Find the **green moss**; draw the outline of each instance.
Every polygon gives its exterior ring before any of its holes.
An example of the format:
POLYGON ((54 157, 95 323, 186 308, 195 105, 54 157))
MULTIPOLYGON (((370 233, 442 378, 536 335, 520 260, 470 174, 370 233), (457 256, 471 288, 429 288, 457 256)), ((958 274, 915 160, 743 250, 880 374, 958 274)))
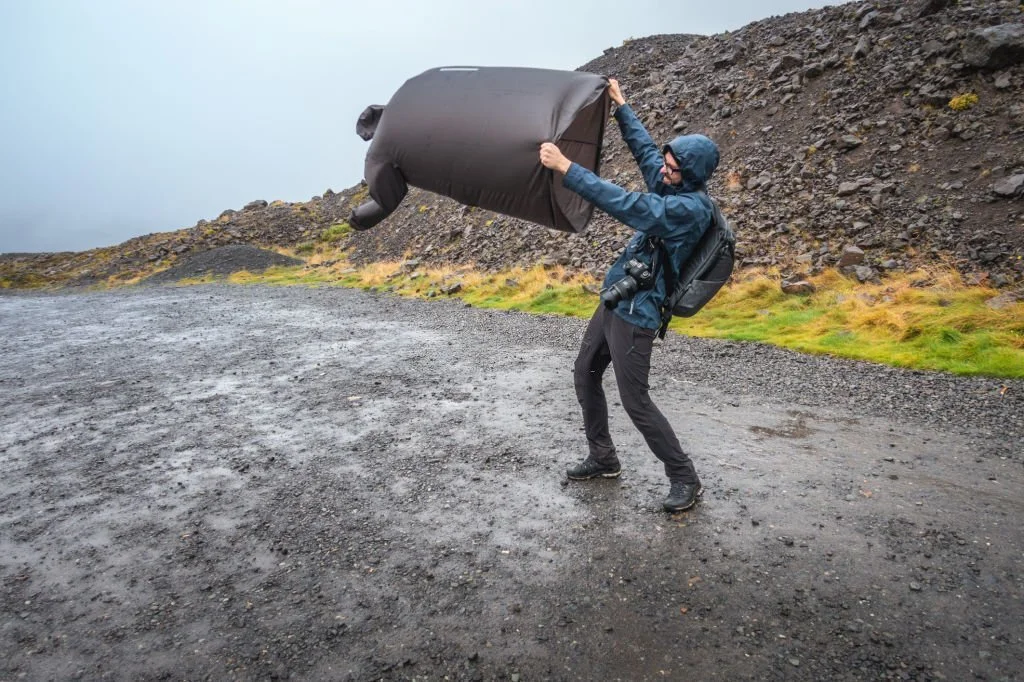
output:
POLYGON ((346 222, 334 224, 327 228, 320 236, 320 241, 325 242, 336 242, 341 240, 348 236, 352 230, 351 226, 346 222))

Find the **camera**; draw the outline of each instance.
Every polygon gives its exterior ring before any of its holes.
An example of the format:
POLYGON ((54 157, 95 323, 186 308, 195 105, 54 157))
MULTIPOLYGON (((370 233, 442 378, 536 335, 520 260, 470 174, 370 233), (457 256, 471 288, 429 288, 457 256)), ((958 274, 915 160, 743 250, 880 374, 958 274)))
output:
POLYGON ((626 276, 612 284, 601 292, 600 298, 606 308, 612 309, 622 300, 627 300, 633 297, 637 291, 651 288, 654 283, 654 274, 649 265, 636 259, 632 259, 625 265, 626 276))

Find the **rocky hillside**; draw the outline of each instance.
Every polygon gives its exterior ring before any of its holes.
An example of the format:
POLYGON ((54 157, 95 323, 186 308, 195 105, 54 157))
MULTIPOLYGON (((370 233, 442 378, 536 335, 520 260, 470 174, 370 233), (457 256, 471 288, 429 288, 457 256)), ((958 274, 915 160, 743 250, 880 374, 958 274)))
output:
MULTIPOLYGON (((1016 2, 890 2, 856 3, 762 20, 731 34, 712 36, 654 36, 611 49, 581 69, 618 77, 626 95, 657 141, 690 131, 708 134, 722 146, 722 162, 711 190, 737 225, 742 263, 809 271, 837 264, 847 246, 857 246, 865 253, 860 275, 869 279, 884 271, 937 263, 952 264, 970 277, 1002 286, 1024 282, 1024 97, 1024 15, 1016 2)), ((626 239, 628 230, 600 213, 584 235, 564 235, 458 205, 425 193, 410 194, 400 212, 373 231, 353 237, 357 256, 366 260, 409 253, 428 260, 477 261, 493 268, 511 261, 525 264, 547 259, 579 268, 603 269, 626 239)), ((601 174, 631 189, 644 188, 638 171, 613 122, 607 134, 601 174)))
POLYGON ((31 286, 44 282, 78 285, 88 285, 114 277, 129 279, 175 264, 179 261, 218 247, 241 244, 292 247, 319 239, 329 227, 343 221, 350 211, 349 198, 359 201, 366 196, 366 189, 357 187, 345 194, 335 193, 330 189, 306 202, 295 203, 259 200, 250 202, 240 210, 227 209, 213 220, 200 219, 195 226, 172 232, 152 234, 131 239, 120 245, 76 253, 20 254, 0 254, 0 285, 5 281, 14 286, 31 286))
MULTIPOLYGON (((853 262, 852 276, 872 280, 885 272, 938 264, 954 266, 972 281, 1013 288, 1024 286, 1024 16, 1020 3, 976 0, 878 0, 768 18, 731 33, 713 36, 664 35, 628 41, 580 68, 620 79, 626 96, 657 141, 693 131, 711 136, 722 148, 722 162, 710 189, 736 225, 742 266, 778 266, 787 275, 853 262)), ((413 189, 397 212, 375 229, 346 237, 357 261, 414 257, 429 263, 477 263, 487 268, 548 262, 602 272, 628 237, 629 230, 599 212, 585 234, 558 233, 413 189)), ((227 243, 295 244, 315 238, 365 196, 365 186, 329 193, 303 204, 254 204, 178 233, 128 242, 92 273, 177 258, 185 253, 227 243)), ((608 129, 600 174, 630 189, 642 189, 642 180, 612 121, 608 129)))

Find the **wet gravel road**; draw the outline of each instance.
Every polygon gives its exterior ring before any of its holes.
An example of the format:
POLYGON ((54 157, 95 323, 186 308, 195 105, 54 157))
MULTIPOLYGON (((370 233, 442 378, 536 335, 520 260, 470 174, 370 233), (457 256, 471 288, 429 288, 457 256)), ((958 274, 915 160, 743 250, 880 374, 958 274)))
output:
POLYGON ((1024 679, 1023 382, 959 378, 800 355, 757 345, 671 337, 655 350, 652 393, 694 458, 708 492, 693 511, 670 516, 659 509, 667 488, 660 467, 616 403, 611 423, 625 471, 620 480, 569 484, 562 473, 585 448, 570 373, 584 321, 468 309, 455 301, 418 302, 349 290, 210 285, 59 295, 0 295, 0 679, 445 679, 564 680, 807 679, 1024 679))

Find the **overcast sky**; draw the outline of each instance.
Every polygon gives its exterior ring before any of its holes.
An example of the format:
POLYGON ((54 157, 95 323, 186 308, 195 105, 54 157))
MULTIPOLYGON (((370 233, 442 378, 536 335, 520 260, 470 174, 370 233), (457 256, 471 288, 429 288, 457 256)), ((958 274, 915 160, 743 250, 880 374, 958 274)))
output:
POLYGON ((329 188, 339 191, 360 182, 367 144, 354 134, 356 116, 370 103, 385 103, 405 80, 429 68, 447 65, 493 65, 575 69, 628 38, 663 33, 717 34, 769 16, 841 3, 806 0, 647 1, 535 0, 496 3, 464 0, 385 0, 353 3, 335 0, 0 0, 0 252, 82 250, 119 243, 134 236, 188 227, 255 199, 305 201, 329 188))

